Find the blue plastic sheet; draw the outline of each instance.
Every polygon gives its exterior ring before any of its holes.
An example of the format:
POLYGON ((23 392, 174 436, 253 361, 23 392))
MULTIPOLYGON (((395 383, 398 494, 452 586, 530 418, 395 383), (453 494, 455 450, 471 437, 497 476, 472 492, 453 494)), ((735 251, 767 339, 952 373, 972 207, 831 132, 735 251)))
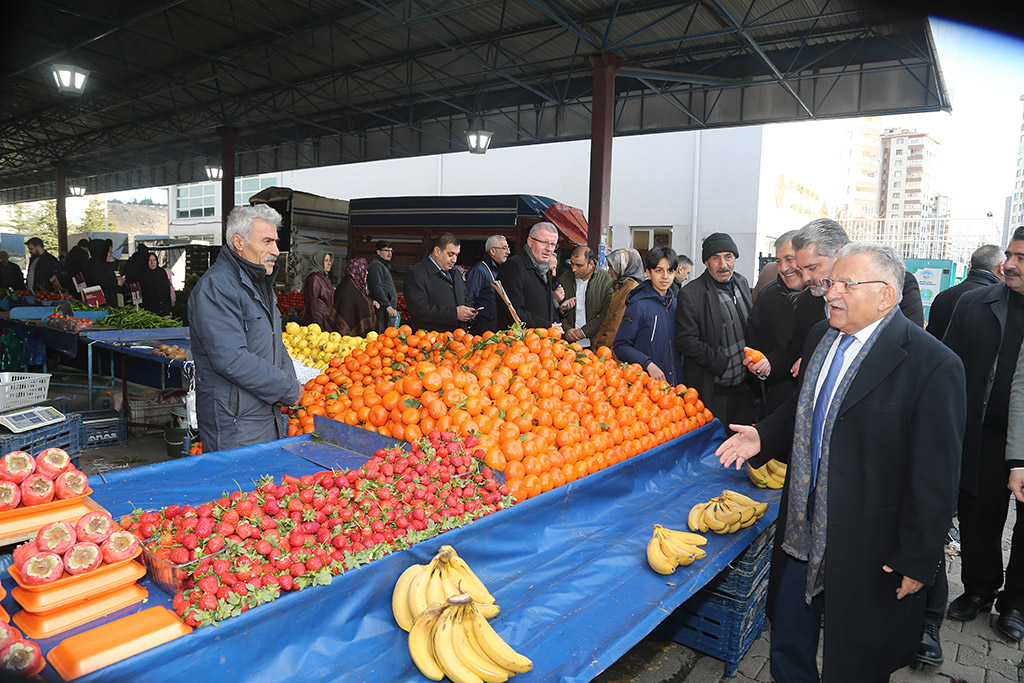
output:
MULTIPOLYGON (((712 454, 725 435, 718 422, 607 469, 335 578, 330 585, 287 594, 274 602, 96 672, 81 681, 192 680, 336 680, 373 682, 424 681, 407 655, 406 635, 394 623, 389 599, 396 579, 409 564, 427 562, 442 544, 453 544, 489 587, 502 609, 493 626, 513 647, 533 659, 536 669, 523 680, 589 682, 653 630, 664 618, 732 561, 776 517, 779 492, 754 489, 742 471, 722 469, 712 454), (707 557, 666 577, 656 574, 646 564, 645 549, 655 522, 683 530, 690 506, 719 494, 727 486, 772 504, 759 523, 734 535, 708 535, 707 557)), ((284 448, 310 438, 296 437, 271 443, 116 473, 93 485, 95 499, 117 516, 135 507, 204 502, 238 485, 245 489, 263 473, 299 475, 319 469, 284 448)), ((171 600, 146 582, 151 594, 151 603, 123 610, 116 617, 171 600)), ((61 639, 41 643, 45 652, 61 639)))
POLYGON ((186 350, 190 350, 190 340, 188 328, 181 327, 140 330, 108 330, 90 331, 85 334, 88 342, 107 350, 152 361, 179 368, 185 367, 185 362, 153 354, 151 350, 161 344, 176 345, 186 350))

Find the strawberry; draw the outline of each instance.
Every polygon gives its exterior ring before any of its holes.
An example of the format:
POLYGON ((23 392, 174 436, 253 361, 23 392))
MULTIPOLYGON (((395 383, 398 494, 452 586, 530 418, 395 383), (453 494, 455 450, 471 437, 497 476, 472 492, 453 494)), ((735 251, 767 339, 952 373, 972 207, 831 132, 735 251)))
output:
POLYGON ((260 519, 259 524, 260 530, 267 531, 265 530, 275 529, 277 525, 275 520, 269 516, 265 516, 260 519))
POLYGON ((206 553, 216 553, 223 549, 226 540, 221 536, 215 535, 209 538, 205 548, 206 553))
POLYGON ((205 503, 199 507, 196 511, 197 516, 202 517, 208 517, 212 516, 213 512, 213 506, 209 503, 205 503))
POLYGON ((198 536, 194 533, 189 533, 184 535, 182 539, 182 544, 185 548, 189 550, 193 550, 198 546, 199 540, 198 536))
POLYGON ((189 554, 187 549, 183 547, 176 547, 171 552, 169 558, 170 562, 178 565, 187 563, 189 560, 189 554))
POLYGON ((241 539, 247 539, 257 534, 256 530, 251 524, 244 522, 236 527, 235 532, 241 539))
POLYGON ((258 553, 265 556, 271 552, 272 547, 269 541, 265 540, 261 540, 257 542, 255 549, 258 553))
POLYGON ((231 564, 228 560, 224 559, 215 559, 212 564, 212 568, 214 572, 218 575, 222 575, 226 572, 230 570, 231 564))
POLYGON ((287 509, 291 512, 298 512, 303 510, 303 505, 302 501, 298 498, 293 498, 288 502, 287 509))
POLYGON ((211 594, 215 594, 220 585, 220 584, 216 576, 205 576, 197 582, 197 588, 204 593, 211 594))
POLYGON ((235 510, 228 509, 221 517, 220 522, 235 526, 239 523, 240 517, 239 513, 235 510))
POLYGON ((205 594, 200 599, 197 605, 200 609, 209 611, 217 609, 218 599, 213 595, 205 594))
POLYGON ((222 586, 217 590, 216 597, 219 600, 226 600, 232 593, 232 589, 228 586, 222 586))
POLYGON ((290 574, 294 577, 300 577, 306 574, 306 567, 304 563, 300 562, 293 562, 289 568, 290 574))
POLYGON ((282 590, 288 591, 292 590, 293 586, 293 577, 289 574, 284 574, 277 577, 278 584, 282 590))
POLYGON ((253 502, 249 500, 241 500, 236 506, 235 510, 240 517, 251 517, 257 508, 253 502))
POLYGON ((211 517, 200 518, 195 527, 195 531, 198 537, 202 539, 208 538, 214 531, 216 527, 216 523, 211 517))
POLYGON ((235 532, 235 528, 232 524, 222 521, 216 524, 216 533, 226 537, 231 535, 235 532))

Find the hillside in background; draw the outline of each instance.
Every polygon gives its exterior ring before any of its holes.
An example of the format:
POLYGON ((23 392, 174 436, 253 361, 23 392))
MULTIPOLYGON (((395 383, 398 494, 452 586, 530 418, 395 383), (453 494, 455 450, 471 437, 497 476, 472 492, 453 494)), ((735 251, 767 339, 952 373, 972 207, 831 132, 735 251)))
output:
POLYGON ((111 199, 108 203, 108 226, 111 231, 127 233, 134 236, 141 235, 168 235, 168 208, 166 204, 132 203, 125 203, 111 199))

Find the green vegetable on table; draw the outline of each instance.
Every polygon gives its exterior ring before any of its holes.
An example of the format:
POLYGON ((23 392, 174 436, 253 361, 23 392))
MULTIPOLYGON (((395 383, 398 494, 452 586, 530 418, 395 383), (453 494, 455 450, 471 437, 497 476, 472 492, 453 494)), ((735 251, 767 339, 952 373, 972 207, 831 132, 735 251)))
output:
POLYGON ((113 308, 110 313, 99 322, 100 326, 120 329, 152 329, 178 327, 182 325, 181 321, 168 316, 161 316, 144 309, 137 310, 133 307, 113 308))

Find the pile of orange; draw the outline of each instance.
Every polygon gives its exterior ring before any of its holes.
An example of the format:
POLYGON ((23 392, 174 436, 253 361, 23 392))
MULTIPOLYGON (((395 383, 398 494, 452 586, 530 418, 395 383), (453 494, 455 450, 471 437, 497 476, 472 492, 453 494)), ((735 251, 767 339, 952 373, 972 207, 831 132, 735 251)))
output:
POLYGON ((332 359, 329 371, 308 382, 297 406, 290 409, 289 435, 313 432, 313 415, 321 415, 411 442, 435 429, 478 436, 489 466, 504 473, 511 493, 519 501, 600 470, 706 424, 713 418, 693 389, 653 379, 638 365, 619 365, 605 346, 594 352, 562 340, 555 329, 510 330, 478 337, 457 329, 455 333, 417 332, 405 326, 386 330, 377 340, 343 359, 332 359))

